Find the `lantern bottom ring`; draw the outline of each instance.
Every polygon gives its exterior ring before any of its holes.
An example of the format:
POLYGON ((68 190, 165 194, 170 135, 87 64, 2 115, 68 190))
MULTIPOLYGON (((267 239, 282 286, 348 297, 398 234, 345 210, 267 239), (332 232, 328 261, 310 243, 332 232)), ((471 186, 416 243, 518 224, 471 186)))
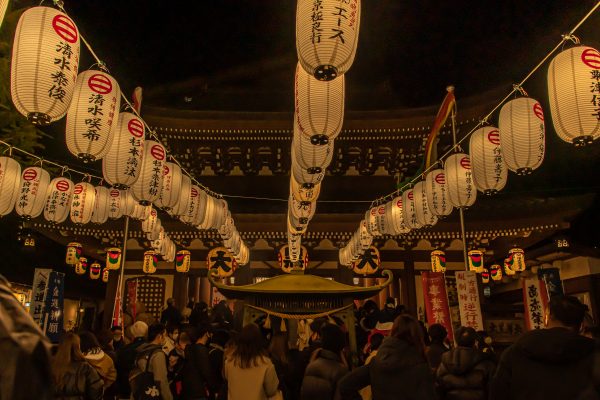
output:
POLYGON ((92 162, 96 161, 96 157, 90 154, 84 153, 80 153, 77 155, 78 159, 85 163, 92 162))
POLYGON ((310 189, 314 188, 315 185, 312 183, 304 183, 300 186, 304 189, 310 189))
POLYGON ((30 112, 27 116, 28 121, 37 126, 44 126, 49 125, 51 121, 51 117, 47 114, 38 112, 30 112))
POLYGON ((140 200, 139 203, 140 205, 145 207, 151 204, 151 202, 146 200, 140 200))
POLYGON ((484 190, 483 193, 485 195, 491 196, 497 194, 498 192, 498 190, 494 189, 486 189, 488 190, 484 190))
POLYGON ((584 135, 573 138, 572 142, 575 147, 583 147, 593 143, 593 137, 590 135, 584 135))
POLYGON ((329 138, 327 135, 323 134, 315 134, 310 137, 311 144, 319 146, 327 145, 329 142, 329 138))
POLYGON ((532 173, 533 169, 529 167, 525 167, 523 168, 519 168, 516 170, 516 174, 520 176, 523 176, 528 175, 532 173))
POLYGON ((129 186, 124 184, 120 184, 118 183, 113 185, 112 184, 112 188, 119 190, 125 190, 129 189, 129 186))
POLYGON ((313 74, 315 78, 320 81, 330 81, 334 79, 338 76, 338 71, 336 67, 332 65, 324 64, 326 65, 320 65, 316 67, 313 74))
POLYGON ((320 174, 322 172, 322 168, 320 167, 311 167, 307 169, 307 173, 311 175, 320 174))

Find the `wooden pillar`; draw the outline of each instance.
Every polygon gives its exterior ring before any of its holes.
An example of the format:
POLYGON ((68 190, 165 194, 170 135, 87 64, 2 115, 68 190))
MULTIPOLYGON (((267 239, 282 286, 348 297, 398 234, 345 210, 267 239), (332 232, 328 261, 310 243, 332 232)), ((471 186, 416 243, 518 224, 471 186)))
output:
POLYGON ((200 280, 200 300, 206 302, 209 306, 210 307, 212 306, 210 302, 211 300, 211 286, 209 281, 207 277, 201 277, 200 280))
MULTIPOLYGON (((116 294, 117 294, 117 289, 120 271, 112 271, 109 275, 109 280, 106 286, 105 299, 104 311, 102 323, 102 328, 107 329, 111 327, 116 294)), ((124 304, 124 299, 122 299, 122 304, 124 304)))
POLYGON ((402 301, 406 308, 409 313, 415 317, 417 317, 417 307, 416 294, 415 279, 414 260, 406 260, 404 264, 404 269, 402 275, 402 301))
MULTIPOLYGON (((388 296, 388 286, 380 291, 378 295, 379 299, 379 306, 381 310, 384 306, 388 296)), ((378 285, 382 285, 385 281, 387 279, 383 278, 376 278, 376 281, 378 285)))
POLYGON ((189 283, 188 285, 189 278, 187 274, 177 273, 174 275, 173 288, 173 292, 172 296, 175 300, 176 306, 180 311, 184 309, 188 302, 188 293, 189 283))
POLYGON ((200 291, 201 289, 201 278, 200 276, 196 276, 194 280, 194 290, 193 292, 194 302, 197 303, 201 301, 200 291))

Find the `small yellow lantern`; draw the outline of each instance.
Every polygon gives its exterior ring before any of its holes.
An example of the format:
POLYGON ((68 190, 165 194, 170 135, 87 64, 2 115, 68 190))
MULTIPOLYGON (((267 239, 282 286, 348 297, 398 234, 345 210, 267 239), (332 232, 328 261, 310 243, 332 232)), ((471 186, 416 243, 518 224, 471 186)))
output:
POLYGON ((110 248, 106 249, 106 263, 105 267, 109 270, 117 270, 119 269, 121 264, 122 252, 120 248, 118 248, 112 247, 114 248, 110 248))
POLYGON ((483 260, 483 252, 480 250, 470 250, 468 253, 468 258, 469 270, 477 273, 481 273, 483 272, 485 268, 483 260))
POLYGON ((490 273, 492 280, 497 281, 501 281, 502 279, 503 274, 502 273, 502 269, 500 265, 496 264, 495 264, 490 267, 490 273))
POLYGON ((483 269, 485 270, 481 273, 482 281, 482 283, 486 284, 489 283, 490 279, 490 271, 487 270, 487 269, 483 269))
POLYGON ((176 253, 175 260, 175 267, 177 272, 184 273, 188 273, 190 269, 191 259, 191 252, 187 250, 181 250, 176 253))
POLYGON ((516 274, 516 273, 512 268, 512 259, 510 258, 506 258, 504 261, 504 274, 507 276, 512 276, 516 274))
POLYGON ((101 275, 101 269, 102 271, 101 265, 97 262, 95 261, 90 265, 90 269, 89 273, 90 275, 90 279, 95 280, 99 279, 101 275))
POLYGON ((75 266, 75 271, 78 275, 82 275, 86 274, 88 267, 88 261, 86 257, 80 257, 76 265, 75 266))
POLYGON ((222 278, 231 276, 235 271, 237 267, 237 262, 231 253, 224 247, 218 247, 210 250, 208 254, 207 261, 207 267, 209 271, 216 270, 218 277, 222 278))
POLYGON ((289 273, 295 268, 303 270, 307 269, 309 259, 308 258, 308 251, 305 246, 300 246, 300 252, 297 264, 291 261, 290 253, 289 249, 289 245, 285 245, 280 248, 278 255, 278 263, 283 272, 289 273))
POLYGON ((143 267, 143 272, 147 274, 152 274, 156 272, 157 268, 158 260, 158 256, 155 251, 151 250, 144 252, 143 267))
POLYGON ((104 283, 108 283, 109 279, 110 271, 110 269, 105 267, 102 272, 102 282, 104 283))
POLYGON ((65 261, 67 265, 76 265, 82 253, 82 246, 80 243, 76 242, 71 242, 67 244, 66 256, 65 261))
POLYGON ((352 266, 354 273, 359 274, 366 275, 375 273, 379 268, 381 264, 379 251, 375 246, 370 246, 358 260, 354 261, 352 266))
POLYGON ((523 272, 526 268, 525 257, 523 249, 519 248, 513 248, 509 251, 509 255, 508 257, 511 269, 516 272, 523 272))
POLYGON ((435 272, 445 272, 446 270, 446 261, 445 252, 441 250, 434 250, 431 254, 431 261, 432 271, 435 272))

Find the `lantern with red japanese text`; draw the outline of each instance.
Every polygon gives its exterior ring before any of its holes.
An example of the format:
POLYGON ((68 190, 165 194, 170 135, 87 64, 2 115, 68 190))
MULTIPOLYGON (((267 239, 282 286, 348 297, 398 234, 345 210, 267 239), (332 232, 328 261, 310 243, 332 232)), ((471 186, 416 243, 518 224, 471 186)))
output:
POLYGON ((473 179, 477 189, 487 195, 492 195, 503 189, 507 183, 508 171, 507 167, 503 159, 502 149, 500 145, 499 131, 496 127, 490 126, 486 126, 475 131, 470 138, 469 155, 472 165, 473 179))
POLYGON ((298 0, 296 15, 296 45, 298 58, 305 71, 319 80, 328 81, 346 73, 353 63, 357 47, 359 32, 361 0, 298 0))
POLYGON ((502 279, 502 269, 500 265, 496 264, 495 264, 491 266, 490 267, 489 272, 491 276, 491 279, 495 281, 501 281, 502 279))
POLYGON ((178 199, 176 204, 169 212, 172 216, 177 217, 181 217, 187 212, 189 204, 191 200, 192 186, 192 182, 190 177, 184 174, 181 181, 181 188, 178 199))
POLYGON ((440 250, 435 250, 431 252, 431 260, 432 272, 442 272, 442 273, 446 271, 446 256, 444 251, 440 250))
POLYGON ((283 272, 290 273, 295 269, 300 270, 305 270, 308 266, 308 252, 305 246, 299 246, 298 261, 294 262, 291 259, 290 248, 288 244, 281 247, 278 253, 278 262, 279 266, 283 272))
POLYGON ((566 142, 572 143, 576 146, 583 146, 591 143, 600 137, 600 53, 597 49, 583 45, 567 49, 556 55, 550 63, 548 70, 548 89, 550 109, 555 130, 559 137, 566 142))
POLYGON ((129 112, 122 112, 119 115, 114 137, 108 153, 103 157, 102 164, 103 178, 111 185, 117 189, 126 189, 135 183, 139 176, 142 161, 145 138, 145 127, 143 121, 134 114, 129 112))
POLYGON ((91 218, 91 222, 97 224, 103 224, 107 222, 109 214, 110 204, 110 192, 108 188, 101 186, 96 186, 95 189, 95 199, 94 206, 91 218))
POLYGON ((218 277, 223 278, 231 276, 235 271, 237 267, 237 262, 233 256, 227 248, 223 247, 218 247, 210 250, 207 257, 207 267, 210 272, 215 271, 218 277))
POLYGON ((46 125, 63 117, 66 113, 73 96, 79 63, 80 47, 79 32, 73 21, 65 14, 55 9, 47 7, 32 7, 21 14, 15 33, 11 61, 11 90, 12 100, 17 110, 35 125, 46 125))
POLYGON ((525 256, 523 249, 519 248, 513 248, 509 250, 508 262, 512 270, 516 272, 522 272, 526 270, 525 256))
POLYGON ((144 252, 143 264, 142 268, 144 273, 147 274, 152 274, 156 272, 158 263, 158 256, 156 252, 152 250, 151 250, 144 252))
POLYGON ((468 252, 468 262, 469 270, 477 273, 481 273, 485 269, 484 262, 484 256, 483 251, 475 249, 468 252))
POLYGON ((102 272, 102 282, 104 283, 108 283, 110 274, 110 270, 108 268, 104 268, 102 272))
POLYGON ((543 161, 545 153, 545 126, 543 109, 538 101, 528 97, 519 97, 508 102, 500 109, 498 126, 503 159, 509 169, 519 175, 527 175, 540 166, 543 161))
POLYGON ((109 211, 108 215, 110 219, 118 219, 122 217, 124 213, 125 204, 125 199, 123 198, 120 190, 114 188, 109 190, 109 211))
POLYGON ((459 208, 464 208, 473 205, 476 199, 477 191, 474 185, 471 167, 471 162, 469 156, 463 153, 457 153, 449 156, 445 162, 444 170, 448 191, 448 198, 452 206, 459 208))
POLYGON ((165 162, 163 176, 163 181, 161 191, 159 197, 156 202, 156 205, 168 211, 177 205, 182 187, 182 170, 177 164, 170 162, 165 162))
POLYGON ((414 185, 413 192, 414 197, 415 213, 416 219, 421 226, 426 227, 430 227, 436 224, 438 220, 437 216, 433 214, 433 213, 430 209, 426 194, 426 187, 424 181, 421 181, 414 185))
POLYGON ((409 189, 404 191, 402 195, 403 215, 404 219, 403 220, 406 226, 412 229, 418 229, 422 227, 422 226, 417 219, 416 212, 415 198, 413 189, 409 189))
POLYGON ((53 178, 50 184, 50 187, 44 209, 44 218, 48 221, 54 223, 61 223, 65 221, 69 215, 74 184, 70 179, 63 177, 53 178))
POLYGON ((67 146, 70 152, 85 162, 95 161, 101 159, 107 154, 111 147, 117 126, 121 98, 121 94, 119 86, 112 76, 102 71, 90 70, 78 74, 73 99, 69 107, 66 120, 66 138, 67 146))
POLYGON ((188 273, 190 269, 191 261, 191 252, 187 250, 180 250, 176 253, 175 260, 175 268, 177 272, 184 273, 188 273))
POLYGON ((21 178, 18 198, 15 207, 17 214, 26 219, 36 218, 41 214, 44 208, 46 201, 50 183, 50 176, 48 172, 39 167, 29 167, 24 169, 21 178))
POLYGON ((156 225, 158 220, 158 216, 157 212, 153 207, 150 212, 150 215, 144 220, 142 222, 141 227, 142 225, 142 230, 144 233, 148 233, 153 231, 156 225))
POLYGON ((80 257, 78 261, 75 265, 75 270, 76 274, 81 275, 83 275, 87 273, 88 267, 88 261, 86 257, 80 257))
POLYGON ((102 269, 100 264, 99 263, 95 261, 90 266, 89 271, 90 279, 95 280, 99 279, 100 278, 102 269))
POLYGON ((192 185, 190 199, 188 203, 188 208, 185 212, 180 218, 182 222, 190 224, 199 223, 203 221, 197 221, 197 215, 200 210, 202 205, 206 206, 206 202, 205 193, 196 185, 192 185), (203 193, 205 197, 201 197, 203 193), (204 200, 204 204, 200 204, 203 202, 204 200))
POLYGON ((94 186, 87 182, 81 182, 76 184, 74 188, 70 214, 71 221, 76 224, 86 224, 90 222, 96 199, 94 186))
POLYGON ((405 234, 410 232, 411 228, 406 224, 404 219, 403 204, 403 197, 402 195, 395 198, 391 201, 391 218, 394 226, 395 234, 405 234))
POLYGON ((137 200, 143 205, 148 205, 157 200, 160 194, 164 173, 164 164, 166 160, 166 152, 164 146, 158 142, 151 140, 146 140, 144 147, 144 154, 141 167, 140 174, 136 182, 131 186, 131 190, 134 197, 137 200))
POLYGON ((122 252, 120 248, 117 248, 114 247, 106 249, 106 263, 105 267, 110 270, 117 270, 119 269, 121 264, 122 252))
POLYGON ((81 243, 75 242, 69 242, 66 249, 65 263, 68 265, 75 265, 78 263, 82 253, 82 247, 81 243))
POLYGON ((431 213, 439 217, 447 216, 452 212, 453 207, 449 200, 445 174, 443 169, 434 169, 428 173, 425 179, 425 191, 429 209, 431 213))
POLYGON ((17 161, 10 157, 1 156, 0 159, 0 216, 6 215, 13 211, 16 202, 18 198, 21 179, 21 166, 17 161))
POLYGON ((482 283, 486 284, 490 282, 490 271, 486 268, 481 274, 482 279, 482 283))
POLYGON ((381 264, 379 250, 375 246, 371 246, 365 251, 363 255, 353 262, 352 267, 354 273, 363 275, 367 275, 375 273, 379 268, 381 264))

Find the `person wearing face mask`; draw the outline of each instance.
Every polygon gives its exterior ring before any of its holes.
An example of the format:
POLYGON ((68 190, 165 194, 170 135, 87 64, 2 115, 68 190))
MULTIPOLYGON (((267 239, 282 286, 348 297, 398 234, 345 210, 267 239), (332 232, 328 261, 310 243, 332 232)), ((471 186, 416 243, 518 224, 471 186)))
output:
POLYGON ((179 334, 180 330, 178 325, 169 324, 166 328, 167 332, 167 336, 163 348, 163 350, 167 356, 174 350, 179 334))
POLYGON ((160 394, 162 400, 174 400, 169 387, 167 364, 166 356, 162 350, 167 336, 166 327, 161 324, 153 324, 148 329, 148 342, 141 345, 137 350, 136 365, 140 371, 147 371, 153 374, 154 380, 159 388, 160 394))
POLYGON ((112 334, 113 338, 112 342, 112 346, 115 352, 116 352, 125 345, 124 339, 123 336, 123 331, 121 326, 113 326, 111 329, 112 334))
POLYGON ((182 373, 182 399, 187 400, 204 400, 208 399, 211 393, 215 393, 218 389, 215 374, 211 367, 209 353, 208 343, 211 336, 211 329, 209 324, 203 323, 196 329, 191 331, 192 344, 185 346, 185 363, 182 373))

